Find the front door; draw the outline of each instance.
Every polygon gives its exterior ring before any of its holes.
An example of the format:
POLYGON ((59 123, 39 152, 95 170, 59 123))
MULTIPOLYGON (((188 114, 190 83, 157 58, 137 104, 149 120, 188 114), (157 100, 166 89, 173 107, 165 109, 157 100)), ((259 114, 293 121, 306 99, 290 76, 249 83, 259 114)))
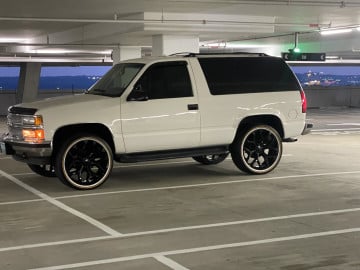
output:
POLYGON ((128 101, 124 102, 121 107, 121 113, 122 129, 126 152, 129 153, 168 150, 190 148, 199 146, 200 142, 200 113, 198 109, 198 102, 196 92, 191 82, 187 61, 173 61, 169 62, 163 62, 154 64, 147 69, 136 84, 132 93, 127 97, 128 101), (143 93, 144 97, 139 97, 139 92, 143 93))

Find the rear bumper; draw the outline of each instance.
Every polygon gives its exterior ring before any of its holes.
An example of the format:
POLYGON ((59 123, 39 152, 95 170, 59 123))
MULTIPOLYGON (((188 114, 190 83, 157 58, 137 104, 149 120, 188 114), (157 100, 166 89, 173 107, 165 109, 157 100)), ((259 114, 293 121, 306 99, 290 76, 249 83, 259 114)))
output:
MULTIPOLYGON (((305 135, 310 133, 312 128, 313 128, 313 124, 307 123, 305 123, 303 130, 301 134, 301 135, 305 135)), ((289 137, 291 138, 287 138, 283 139, 283 142, 296 142, 297 140, 297 138, 295 137, 289 137)))
POLYGON ((301 135, 305 135, 310 133, 312 128, 313 128, 313 124, 309 123, 306 123, 302 132, 301 135))

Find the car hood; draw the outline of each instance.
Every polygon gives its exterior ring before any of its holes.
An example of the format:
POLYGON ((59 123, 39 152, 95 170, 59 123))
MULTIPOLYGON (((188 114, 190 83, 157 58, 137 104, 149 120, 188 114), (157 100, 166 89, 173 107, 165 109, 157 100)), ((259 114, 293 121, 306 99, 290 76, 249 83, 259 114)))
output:
POLYGON ((59 107, 71 107, 78 106, 80 107, 86 103, 86 107, 91 108, 93 105, 93 103, 97 103, 103 100, 112 99, 111 97, 102 96, 98 95, 86 94, 79 94, 75 95, 64 96, 51 98, 50 98, 32 102, 19 104, 15 105, 17 107, 30 108, 37 109, 37 111, 51 110, 55 110, 59 107))

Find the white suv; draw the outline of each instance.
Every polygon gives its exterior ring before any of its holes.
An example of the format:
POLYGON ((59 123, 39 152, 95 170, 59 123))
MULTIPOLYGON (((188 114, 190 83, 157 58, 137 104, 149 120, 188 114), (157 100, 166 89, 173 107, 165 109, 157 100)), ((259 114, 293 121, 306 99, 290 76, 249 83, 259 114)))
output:
POLYGON ((296 137, 309 131, 310 124, 305 124, 306 102, 305 96, 298 81, 288 66, 282 59, 261 54, 232 54, 212 55, 191 54, 180 56, 134 59, 117 64, 100 80, 84 94, 67 97, 61 97, 13 106, 9 108, 8 120, 9 132, 5 134, 0 144, 2 151, 17 160, 26 162, 33 171, 44 176, 57 176, 62 182, 76 189, 90 189, 98 187, 108 178, 113 166, 113 160, 120 162, 135 162, 159 159, 190 157, 203 164, 215 164, 224 160, 230 152, 236 166, 243 171, 253 174, 264 174, 274 169, 282 158, 282 141, 295 141, 296 137))

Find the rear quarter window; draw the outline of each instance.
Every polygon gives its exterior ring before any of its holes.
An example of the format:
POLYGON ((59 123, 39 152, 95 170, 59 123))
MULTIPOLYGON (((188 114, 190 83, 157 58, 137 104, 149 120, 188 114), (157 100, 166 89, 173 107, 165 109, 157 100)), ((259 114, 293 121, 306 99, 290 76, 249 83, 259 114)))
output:
POLYGON ((216 95, 236 94, 247 93, 272 92, 283 91, 295 91, 301 89, 297 79, 287 64, 282 59, 273 57, 229 57, 225 58, 200 58, 198 59, 207 81, 211 94, 216 95))

